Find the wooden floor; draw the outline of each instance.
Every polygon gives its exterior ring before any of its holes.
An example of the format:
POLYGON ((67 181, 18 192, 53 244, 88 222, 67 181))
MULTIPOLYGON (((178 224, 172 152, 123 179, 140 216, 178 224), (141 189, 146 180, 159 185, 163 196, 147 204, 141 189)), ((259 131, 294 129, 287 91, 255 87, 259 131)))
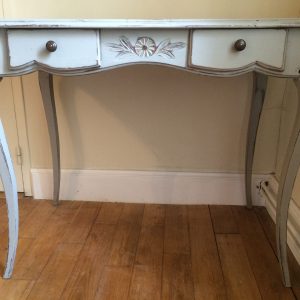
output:
MULTIPOLYGON (((179 299, 236 299, 240 300, 253 299, 295 299, 300 290, 284 288, 281 281, 281 277, 274 249, 274 226, 264 208, 247 209, 242 207, 216 206, 188 206, 127 204, 78 202, 63 202, 56 208, 48 201, 36 201, 23 198, 20 202, 20 239, 13 279, 9 280, 0 279, 0 300, 33 299, 79 299, 136 299, 140 300, 179 299)), ((0 208, 0 259, 2 272, 6 254, 7 232, 6 206, 1 201, 0 208)))

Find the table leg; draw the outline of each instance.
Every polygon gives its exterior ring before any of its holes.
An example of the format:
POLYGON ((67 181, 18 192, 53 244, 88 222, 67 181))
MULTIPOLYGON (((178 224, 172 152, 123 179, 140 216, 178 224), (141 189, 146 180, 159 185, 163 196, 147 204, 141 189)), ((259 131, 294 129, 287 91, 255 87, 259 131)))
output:
POLYGON ((0 174, 4 189, 6 198, 6 202, 8 213, 8 251, 6 265, 4 273, 3 278, 10 278, 13 270, 18 242, 19 219, 18 204, 18 199, 16 179, 13 168, 13 166, 3 128, 1 121, 0 122, 0 174))
POLYGON ((300 164, 300 83, 299 79, 294 81, 298 91, 298 107, 294 126, 285 157, 282 168, 277 197, 276 220, 276 227, 277 249, 280 266, 282 271, 283 279, 285 286, 290 287, 291 283, 288 264, 287 251, 287 228, 288 212, 294 184, 300 164))
POLYGON ((252 208, 252 197, 251 193, 252 187, 252 171, 254 154, 258 127, 265 96, 265 94, 267 83, 267 76, 262 74, 254 73, 253 95, 251 105, 249 121, 248 126, 247 140, 246 151, 245 174, 245 179, 246 199, 248 208, 252 208))
POLYGON ((57 120, 55 102, 53 84, 53 77, 52 75, 42 71, 39 71, 39 83, 42 96, 43 102, 47 123, 50 140, 52 156, 53 172, 53 197, 54 205, 58 205, 59 201, 60 183, 60 153, 59 138, 57 120))

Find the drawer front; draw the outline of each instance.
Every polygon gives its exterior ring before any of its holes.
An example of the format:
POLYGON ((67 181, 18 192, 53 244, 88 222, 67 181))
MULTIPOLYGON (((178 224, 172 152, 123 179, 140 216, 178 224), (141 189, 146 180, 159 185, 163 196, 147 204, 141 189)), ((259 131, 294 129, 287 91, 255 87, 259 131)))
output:
POLYGON ((192 32, 191 39, 191 56, 189 62, 191 66, 212 69, 217 69, 222 71, 240 69, 256 64, 269 69, 276 70, 283 70, 285 57, 286 31, 274 29, 243 29, 215 30, 196 30, 192 32), (241 39, 247 43, 245 49, 238 51, 235 47, 235 42, 241 39))
POLYGON ((188 30, 174 30, 136 29, 122 29, 118 30, 110 29, 105 29, 101 31, 101 51, 103 59, 102 63, 102 67, 109 67, 123 64, 140 63, 156 63, 174 65, 182 67, 186 67, 188 38, 188 30))
POLYGON ((37 64, 56 69, 82 69, 100 66, 99 47, 99 40, 98 31, 94 30, 67 29, 63 30, 48 30, 44 29, 36 30, 16 30, 8 30, 7 32, 9 55, 9 62, 11 70, 20 69, 32 65, 37 64), (49 41, 53 41, 56 43, 57 47, 55 51, 51 53, 46 47, 46 43, 49 41))

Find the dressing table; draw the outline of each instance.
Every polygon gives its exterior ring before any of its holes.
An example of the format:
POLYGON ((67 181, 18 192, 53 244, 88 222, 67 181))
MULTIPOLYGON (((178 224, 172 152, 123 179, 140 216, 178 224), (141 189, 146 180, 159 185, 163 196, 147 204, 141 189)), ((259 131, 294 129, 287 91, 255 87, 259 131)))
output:
MULTIPOLYGON (((132 64, 160 64, 204 75, 221 77, 236 76, 250 72, 254 73, 253 94, 249 119, 245 168, 245 179, 247 206, 251 209, 251 185, 252 169, 256 137, 266 89, 269 76, 288 78, 294 78, 300 101, 300 19, 285 19, 281 20, 40 20, 0 21, 0 76, 19 76, 36 71, 39 71, 39 81, 48 127, 52 152, 54 189, 53 200, 56 206, 59 201, 60 177, 60 148, 53 85, 53 75, 69 76, 89 74, 132 64)), ((300 108, 298 108, 297 116, 285 159, 277 197, 276 231, 278 255, 285 286, 291 286, 287 259, 287 225, 288 209, 294 183, 300 163, 300 108)), ((9 250, 4 278, 9 278, 12 274, 18 239, 18 205, 15 179, 6 141, 2 127, 0 127, 0 171, 6 193, 9 219, 9 250)))

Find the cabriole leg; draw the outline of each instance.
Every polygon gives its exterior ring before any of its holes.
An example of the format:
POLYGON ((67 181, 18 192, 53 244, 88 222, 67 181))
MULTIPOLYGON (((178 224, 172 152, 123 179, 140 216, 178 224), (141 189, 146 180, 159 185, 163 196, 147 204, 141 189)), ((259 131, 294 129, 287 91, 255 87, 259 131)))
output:
POLYGON ((264 101, 266 88, 267 84, 267 76, 262 74, 254 73, 253 88, 253 95, 251 104, 249 121, 248 126, 247 140, 246 151, 245 174, 245 179, 246 199, 248 208, 252 208, 252 192, 251 194, 252 186, 252 174, 253 162, 256 140, 257 132, 262 109, 264 101))
POLYGON ((290 287, 291 283, 288 264, 287 251, 287 229, 288 211, 294 184, 300 164, 300 84, 299 80, 294 80, 298 91, 298 107, 294 126, 285 157, 282 168, 277 197, 276 222, 277 251, 280 265, 282 272, 284 284, 288 287, 290 287))
POLYGON ((57 120, 55 102, 53 86, 53 77, 52 75, 42 71, 39 71, 39 83, 42 96, 43 102, 47 123, 50 140, 52 156, 53 172, 53 197, 54 205, 58 205, 59 201, 60 183, 60 153, 59 138, 57 120))
POLYGON ((8 251, 6 265, 4 273, 3 278, 10 278, 12 274, 15 260, 18 241, 19 218, 18 205, 18 199, 16 179, 13 168, 13 166, 4 132, 3 126, 0 120, 0 174, 4 189, 6 198, 6 202, 8 213, 8 251))

